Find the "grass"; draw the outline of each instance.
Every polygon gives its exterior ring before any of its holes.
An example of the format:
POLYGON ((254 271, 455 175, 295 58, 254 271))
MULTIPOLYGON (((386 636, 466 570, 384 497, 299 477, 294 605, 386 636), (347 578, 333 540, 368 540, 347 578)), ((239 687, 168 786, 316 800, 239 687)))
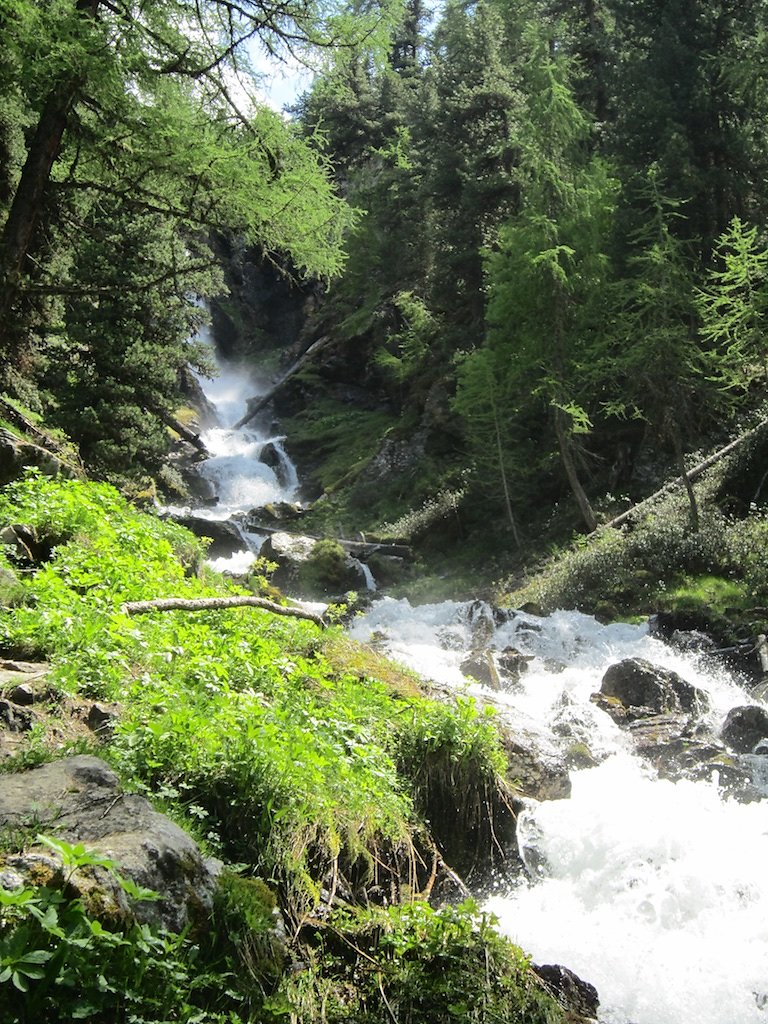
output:
POLYGON ((754 506, 743 515, 725 514, 719 506, 723 480, 732 469, 726 462, 710 478, 695 485, 701 509, 700 530, 691 531, 685 495, 672 493, 659 500, 641 516, 620 530, 602 530, 552 554, 522 585, 517 579, 500 584, 498 599, 515 607, 530 605, 545 613, 558 608, 573 608, 608 618, 624 618, 661 611, 696 610, 712 618, 729 618, 733 625, 748 624, 768 601, 768 561, 764 555, 768 541, 768 513, 754 506))

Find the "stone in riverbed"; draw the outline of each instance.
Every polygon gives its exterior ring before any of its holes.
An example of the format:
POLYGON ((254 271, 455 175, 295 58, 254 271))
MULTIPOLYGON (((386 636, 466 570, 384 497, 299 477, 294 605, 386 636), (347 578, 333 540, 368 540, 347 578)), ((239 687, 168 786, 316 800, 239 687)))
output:
POLYGON ((629 658, 610 666, 604 674, 599 694, 593 695, 593 700, 619 724, 640 718, 669 713, 686 713, 692 715, 700 715, 710 708, 706 693, 686 681, 675 672, 655 666, 643 659, 629 658))
POLYGON ((591 984, 585 981, 568 968, 560 965, 534 965, 532 969, 558 1001, 566 1012, 566 1020, 572 1024, 586 1024, 597 1019, 599 1000, 597 989, 591 984))
POLYGON ((721 734, 723 740, 730 748, 739 753, 746 754, 751 752, 761 740, 768 738, 768 712, 765 708, 755 705, 748 705, 734 708, 730 710, 722 727, 721 734))
POLYGON ((224 520, 211 519, 204 516, 191 514, 173 515, 173 520, 188 529, 198 537, 208 538, 212 541, 207 552, 208 557, 227 557, 241 550, 246 547, 239 524, 234 519, 224 520))

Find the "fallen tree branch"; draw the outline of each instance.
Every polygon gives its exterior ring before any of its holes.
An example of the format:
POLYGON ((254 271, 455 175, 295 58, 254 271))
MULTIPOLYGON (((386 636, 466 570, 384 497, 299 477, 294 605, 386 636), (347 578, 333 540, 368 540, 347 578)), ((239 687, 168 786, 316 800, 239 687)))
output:
POLYGON ((249 400, 247 413, 234 425, 232 429, 240 429, 253 419, 286 383, 295 374, 322 349, 332 340, 329 336, 323 336, 312 344, 307 350, 276 383, 265 395, 249 400))
POLYGON ((162 409, 156 409, 155 411, 158 416, 165 424, 173 430, 183 439, 195 447, 198 451, 207 456, 210 455, 204 443, 201 439, 199 434, 191 430, 183 424, 174 416, 170 413, 162 409))
POLYGON ((616 528, 622 525, 647 505, 651 504, 661 497, 682 485, 685 480, 692 482, 697 479, 708 469, 768 426, 768 420, 763 420, 756 426, 743 434, 699 463, 686 473, 684 478, 680 476, 669 482, 661 488, 626 511, 608 522, 598 526, 598 532, 603 529, 616 528))
POLYGON ((127 602, 121 605, 121 612, 130 615, 135 615, 158 611, 162 612, 176 610, 189 611, 216 610, 237 607, 258 607, 278 615, 310 620, 323 628, 326 624, 321 616, 299 607, 283 606, 269 600, 253 596, 231 596, 233 597, 188 599, 172 598, 127 602))

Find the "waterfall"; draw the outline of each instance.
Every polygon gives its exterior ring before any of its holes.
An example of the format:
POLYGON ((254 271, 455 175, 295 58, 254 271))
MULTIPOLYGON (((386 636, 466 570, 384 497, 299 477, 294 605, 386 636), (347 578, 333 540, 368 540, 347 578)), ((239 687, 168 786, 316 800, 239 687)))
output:
POLYGON ((571 772, 570 798, 528 802, 518 821, 518 843, 530 877, 504 889, 504 882, 485 903, 504 931, 541 963, 563 963, 597 986, 601 1000, 600 1021, 606 1024, 766 1024, 768 1017, 768 821, 766 800, 742 804, 719 791, 717 772, 702 781, 666 781, 633 752, 627 734, 589 700, 608 665, 633 656, 673 670, 709 694, 709 723, 716 727, 731 707, 754 702, 728 672, 649 636, 647 625, 603 624, 577 612, 558 612, 544 619, 528 615, 494 616, 491 609, 450 602, 418 607, 384 597, 351 626, 351 634, 362 641, 384 637, 392 655, 429 678, 492 701, 512 730, 536 736, 544 751, 564 750, 575 738, 586 742, 599 764, 571 772), (460 665, 477 642, 478 628, 498 652, 510 645, 530 659, 518 683, 497 694, 463 676, 460 665))
POLYGON ((265 535, 245 529, 244 519, 251 510, 276 502, 296 502, 300 490, 296 467, 284 450, 284 435, 265 432, 256 421, 243 428, 235 429, 231 426, 245 414, 249 398, 265 393, 270 385, 243 365, 228 362, 217 354, 209 330, 203 329, 199 336, 209 344, 217 374, 213 379, 197 378, 203 394, 215 411, 216 423, 201 432, 201 439, 210 455, 200 466, 198 474, 210 484, 217 499, 216 505, 190 508, 169 507, 173 515, 189 515, 192 511, 197 518, 230 524, 239 533, 243 547, 232 556, 210 559, 213 568, 238 574, 246 571, 256 558, 265 535))

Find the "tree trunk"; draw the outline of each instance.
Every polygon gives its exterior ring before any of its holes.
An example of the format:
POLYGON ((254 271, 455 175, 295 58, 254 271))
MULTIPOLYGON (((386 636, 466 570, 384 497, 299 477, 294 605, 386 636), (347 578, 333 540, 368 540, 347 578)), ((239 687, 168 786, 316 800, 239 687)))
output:
MULTIPOLYGON (((768 420, 763 420, 756 426, 714 453, 685 473, 685 477, 689 485, 710 468, 723 458, 730 454, 744 443, 754 437, 760 432, 768 427, 768 420)), ((669 482, 658 490, 608 522, 602 525, 601 529, 617 528, 623 525, 646 506, 651 504, 683 483, 682 476, 669 482)))
POLYGON ((247 413, 233 425, 233 429, 240 429, 252 420, 282 388, 287 382, 292 377, 308 362, 316 356, 318 352, 326 346, 332 339, 328 336, 323 336, 312 344, 306 351, 274 385, 266 394, 249 400, 247 413))
POLYGON ((493 417, 498 460, 507 514, 514 540, 519 551, 523 547, 512 509, 511 500, 503 454, 503 449, 497 408, 493 391, 493 385, 491 385, 491 405, 493 417))
POLYGON ((196 448, 202 455, 209 456, 210 454, 199 434, 194 432, 183 424, 175 417, 170 413, 165 410, 159 408, 154 410, 156 414, 161 420, 164 423, 174 431, 184 440, 196 448))
POLYGON ((568 414, 556 405, 555 410, 555 428, 561 458, 568 481, 588 531, 593 533, 598 525, 596 517, 588 498, 581 484, 575 462, 568 414))
MULTIPOLYGON (((44 103, 9 211, 0 241, 0 351, 7 354, 8 334, 7 321, 40 218, 45 192, 49 182, 52 168, 59 154, 64 134, 68 125, 72 105, 83 80, 78 74, 55 84, 44 103)), ((84 17, 95 17, 101 0, 79 0, 75 8, 84 17)))
POLYGON ((698 533, 700 528, 700 517, 697 499, 690 477, 686 469, 685 462, 678 425, 675 421, 670 420, 668 427, 669 434, 672 441, 676 461, 680 474, 681 481, 685 487, 688 496, 691 528, 694 533, 698 533))

